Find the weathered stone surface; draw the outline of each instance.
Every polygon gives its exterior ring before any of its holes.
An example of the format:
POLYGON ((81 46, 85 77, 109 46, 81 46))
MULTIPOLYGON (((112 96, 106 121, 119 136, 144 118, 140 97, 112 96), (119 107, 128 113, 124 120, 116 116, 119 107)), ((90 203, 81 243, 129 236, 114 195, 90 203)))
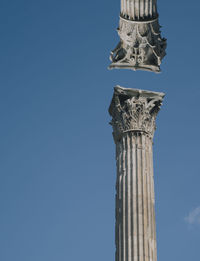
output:
POLYGON ((153 92, 130 89, 126 89, 118 86, 115 89, 109 112, 112 117, 112 123, 116 148, 117 177, 116 186, 116 225, 115 229, 116 233, 116 261, 157 261, 156 233, 155 216, 155 206, 153 164, 152 139, 155 128, 155 122, 156 116, 160 108, 164 94, 162 93, 153 92))
POLYGON ((155 121, 157 114, 160 109, 164 95, 164 93, 160 93, 140 90, 123 88, 119 86, 116 86, 114 92, 113 98, 109 110, 109 112, 112 117, 111 125, 113 126, 114 134, 115 139, 118 140, 122 137, 123 133, 128 132, 135 131, 142 132, 146 133, 149 137, 153 137, 156 126, 155 121))
POLYGON ((157 4, 156 0, 121 0, 121 10, 119 26, 117 30, 120 38, 120 41, 116 48, 111 52, 110 59, 112 63, 109 67, 111 69, 116 68, 121 69, 121 68, 137 70, 146 70, 156 72, 160 72, 160 68, 161 62, 163 58, 166 54, 165 50, 166 48, 166 39, 161 38, 160 26, 158 21, 157 4))

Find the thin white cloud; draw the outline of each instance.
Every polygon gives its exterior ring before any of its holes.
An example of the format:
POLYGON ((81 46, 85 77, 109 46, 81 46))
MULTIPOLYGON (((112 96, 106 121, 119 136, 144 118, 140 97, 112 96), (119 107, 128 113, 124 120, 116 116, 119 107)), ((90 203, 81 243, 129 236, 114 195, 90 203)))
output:
POLYGON ((191 225, 195 224, 199 224, 200 226, 200 206, 196 208, 191 211, 187 217, 185 217, 185 221, 191 225))

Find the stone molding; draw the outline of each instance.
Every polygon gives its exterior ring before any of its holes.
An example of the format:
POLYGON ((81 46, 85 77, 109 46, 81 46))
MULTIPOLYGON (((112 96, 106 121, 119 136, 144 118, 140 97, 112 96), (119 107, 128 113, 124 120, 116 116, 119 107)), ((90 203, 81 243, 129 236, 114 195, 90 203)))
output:
POLYGON ((124 133, 130 132, 139 133, 144 133, 153 139, 155 128, 156 130, 156 123, 155 125, 156 117, 162 104, 162 101, 164 97, 164 93, 136 90, 138 89, 131 89, 123 88, 117 85, 114 89, 114 93, 110 107, 109 112, 112 117, 111 124, 113 128, 113 133, 115 141, 116 142, 120 140, 124 133))

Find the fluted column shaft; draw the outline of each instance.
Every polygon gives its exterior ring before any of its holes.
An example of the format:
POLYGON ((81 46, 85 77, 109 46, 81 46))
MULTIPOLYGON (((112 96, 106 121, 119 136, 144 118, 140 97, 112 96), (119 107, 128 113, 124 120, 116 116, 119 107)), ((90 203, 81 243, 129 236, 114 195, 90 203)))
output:
POLYGON ((156 239, 155 220, 155 213, 154 204, 155 200, 154 193, 153 167, 152 148, 152 139, 147 136, 146 134, 138 132, 129 132, 124 134, 120 141, 116 143, 117 176, 116 189, 116 261, 156 261, 157 259, 156 239))
POLYGON ((113 128, 113 135, 116 146, 116 160, 117 170, 116 193, 116 225, 115 230, 116 234, 115 238, 116 246, 116 261, 157 261, 155 210, 154 181, 153 168, 153 152, 152 148, 154 132, 156 128, 155 122, 157 114, 161 107, 164 94, 160 93, 133 89, 129 89, 116 86, 110 107, 109 112, 112 118, 111 124, 113 128))
POLYGON ((150 19, 155 18, 158 16, 157 11, 157 0, 121 0, 121 15, 126 18, 128 19, 135 20, 150 19))

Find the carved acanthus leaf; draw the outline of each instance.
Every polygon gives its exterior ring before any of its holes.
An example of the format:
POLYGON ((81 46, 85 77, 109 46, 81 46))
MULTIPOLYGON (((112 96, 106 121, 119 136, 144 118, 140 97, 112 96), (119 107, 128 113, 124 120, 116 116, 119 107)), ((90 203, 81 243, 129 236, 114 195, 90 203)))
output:
POLYGON ((114 135, 120 139, 123 133, 130 132, 143 132, 147 134, 153 139, 154 132, 156 128, 155 122, 157 114, 160 109, 164 95, 163 93, 152 93, 147 91, 143 91, 131 89, 125 89, 121 87, 115 87, 115 91, 113 97, 109 110, 109 112, 112 117, 111 125, 113 126, 114 135))
POLYGON ((112 63, 109 67, 110 69, 117 68, 127 68, 135 70, 147 70, 157 72, 161 71, 160 70, 161 61, 166 54, 165 50, 166 48, 166 39, 161 38, 160 30, 160 26, 158 22, 158 18, 148 21, 132 21, 123 17, 120 17, 120 22, 118 30, 120 41, 116 48, 111 52, 110 59, 112 63))

